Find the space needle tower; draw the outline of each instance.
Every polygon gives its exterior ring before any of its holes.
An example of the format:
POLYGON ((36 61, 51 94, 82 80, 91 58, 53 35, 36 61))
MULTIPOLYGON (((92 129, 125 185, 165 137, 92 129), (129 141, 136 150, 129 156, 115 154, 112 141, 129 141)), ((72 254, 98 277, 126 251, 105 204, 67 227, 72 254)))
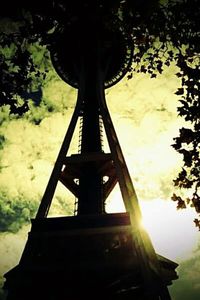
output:
POLYGON ((94 300, 98 299, 135 300, 171 300, 167 287, 177 278, 176 263, 156 253, 148 234, 141 225, 142 216, 137 197, 107 105, 105 95, 105 89, 114 86, 127 74, 131 67, 134 47, 125 36, 122 29, 115 23, 111 25, 104 12, 104 1, 83 1, 81 8, 74 10, 69 20, 67 13, 67 0, 63 14, 65 21, 50 44, 50 53, 53 66, 62 80, 77 90, 77 101, 65 136, 35 218, 31 220, 31 227, 25 247, 18 265, 5 274, 6 281, 4 287, 7 292, 7 300, 74 300, 85 299, 94 300), (73 216, 53 217, 47 217, 58 181, 62 183, 76 198, 73 216), (118 182, 126 212, 120 213, 106 213, 105 202, 118 182), (68 151, 77 126, 79 126, 79 137, 78 152, 69 156, 68 151), (107 140, 110 149, 107 153, 103 150, 103 139, 107 140))

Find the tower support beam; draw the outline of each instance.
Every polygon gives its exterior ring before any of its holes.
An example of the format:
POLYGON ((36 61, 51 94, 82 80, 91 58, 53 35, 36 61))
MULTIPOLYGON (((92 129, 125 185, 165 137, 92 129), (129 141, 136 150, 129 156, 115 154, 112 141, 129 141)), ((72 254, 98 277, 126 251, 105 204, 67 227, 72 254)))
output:
POLYGON ((42 218, 47 217, 55 191, 61 172, 63 165, 64 160, 68 151, 72 137, 74 132, 81 108, 81 97, 79 92, 78 95, 77 102, 75 108, 75 109, 73 114, 67 131, 65 136, 61 147, 57 158, 51 174, 46 188, 39 207, 37 214, 36 213, 36 218, 42 218))

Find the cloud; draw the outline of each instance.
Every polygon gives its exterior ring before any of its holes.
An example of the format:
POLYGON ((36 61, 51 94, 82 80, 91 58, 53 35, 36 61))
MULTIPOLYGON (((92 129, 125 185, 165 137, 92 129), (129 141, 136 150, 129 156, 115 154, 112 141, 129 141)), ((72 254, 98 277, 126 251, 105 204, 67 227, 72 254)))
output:
POLYGON ((173 143, 173 138, 177 136, 180 128, 185 123, 183 119, 177 117, 177 106, 178 104, 177 97, 174 93, 180 82, 175 76, 176 68, 173 66, 165 71, 158 79, 151 79, 146 75, 142 74, 138 74, 131 80, 124 79, 115 87, 113 87, 107 91, 107 102, 110 109, 113 120, 126 161, 139 197, 143 199, 165 198, 170 199, 173 189, 173 180, 182 164, 182 158, 171 146, 173 143))
POLYGON ((0 265, 0 300, 4 300, 5 298, 5 294, 1 288, 2 288, 4 281, 3 274, 4 274, 18 263, 21 257, 22 252, 24 248, 26 239, 27 239, 27 235, 30 228, 30 224, 26 226, 22 226, 24 227, 16 233, 0 233, 0 258, 1 256, 0 265))
MULTIPOLYGON (((63 102, 55 104, 51 113, 49 111, 49 107, 53 105, 54 96, 51 90, 46 92, 44 87, 43 98, 39 108, 32 103, 31 109, 22 119, 15 116, 10 116, 7 109, 3 108, 1 113, 4 119, 0 132, 1 135, 0 164, 1 169, 0 174, 0 231, 17 231, 35 215, 53 167, 55 161, 73 110, 73 106, 75 101, 75 90, 71 91, 67 85, 61 84, 59 80, 53 77, 54 95, 56 90, 62 95, 63 102), (68 97, 68 101, 63 105, 64 100, 68 97), (40 120, 40 122, 33 122, 33 120, 40 120)), ((64 189, 59 183, 55 199, 56 203, 51 210, 52 214, 61 214, 63 209, 67 213, 72 214, 73 210, 73 201, 71 195, 62 190, 64 189), (68 195, 69 201, 65 200, 68 195)), ((73 152, 73 142, 72 147, 73 152)))
POLYGON ((190 258, 184 261, 181 261, 178 271, 179 271, 179 278, 170 288, 170 292, 172 296, 174 295, 173 299, 178 300, 197 300, 199 299, 200 291, 200 283, 199 285, 200 279, 200 244, 199 247, 194 251, 193 252, 190 258))
POLYGON ((9 231, 13 232, 17 232, 25 223, 29 223, 30 222, 30 218, 35 214, 37 207, 36 203, 24 197, 23 194, 16 197, 11 197, 10 199, 8 195, 5 191, 1 191, 0 198, 0 228, 1 232, 9 231))

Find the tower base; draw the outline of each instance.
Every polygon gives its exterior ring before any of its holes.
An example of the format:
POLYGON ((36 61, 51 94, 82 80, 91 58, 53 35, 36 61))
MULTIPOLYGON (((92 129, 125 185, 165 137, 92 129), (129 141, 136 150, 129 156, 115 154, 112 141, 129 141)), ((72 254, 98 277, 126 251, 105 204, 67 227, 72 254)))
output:
MULTIPOLYGON (((91 215, 67 217, 32 219, 32 227, 21 259, 18 265, 9 272, 5 274, 6 282, 4 287, 8 292, 7 300, 36 300, 48 300, 67 299, 71 300, 88 299, 118 299, 122 300, 131 299, 146 299, 139 264, 134 246, 134 240, 130 222, 130 218, 128 213, 119 213, 115 214, 91 215)), ((162 278, 166 286, 171 284, 172 280, 177 279, 176 269, 177 264, 159 255, 158 256, 162 273, 162 278)))

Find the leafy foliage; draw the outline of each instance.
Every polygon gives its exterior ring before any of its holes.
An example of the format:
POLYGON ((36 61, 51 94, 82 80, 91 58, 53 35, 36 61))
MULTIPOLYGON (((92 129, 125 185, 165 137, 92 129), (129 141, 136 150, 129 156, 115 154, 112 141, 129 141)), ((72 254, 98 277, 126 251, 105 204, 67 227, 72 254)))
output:
MULTIPOLYGON (((40 69, 40 63, 35 63, 30 47, 38 42, 40 49, 47 49, 43 58, 48 60, 48 51, 58 35, 65 27, 75 23, 78 18, 83 22, 89 19, 95 18, 100 19, 103 24, 113 30, 117 28, 121 30, 130 47, 134 48, 133 63, 127 77, 132 78, 135 72, 147 73, 152 79, 163 72, 164 68, 170 66, 173 61, 179 69, 176 75, 182 83, 175 93, 179 99, 178 114, 189 123, 188 128, 181 128, 179 136, 174 139, 173 148, 183 156, 183 167, 174 182, 175 187, 192 191, 190 198, 184 199, 174 194, 171 199, 177 202, 177 209, 185 208, 189 205, 193 206, 197 213, 200 214, 200 197, 199 193, 200 181, 200 157, 199 153, 200 137, 200 43, 200 7, 197 0, 117 0, 108 1, 104 0, 76 0, 72 1, 66 0, 45 0, 42 6, 32 1, 26 1, 24 5, 21 0, 12 6, 12 10, 5 8, 1 11, 1 24, 5 19, 16 26, 15 30, 1 30, 0 35, 1 48, 0 53, 0 105, 9 105, 11 113, 22 114, 28 110, 28 99, 24 97, 24 90, 31 90, 32 81, 41 82, 49 68, 40 69)), ((195 219, 195 224, 200 230, 200 220, 195 219)))

